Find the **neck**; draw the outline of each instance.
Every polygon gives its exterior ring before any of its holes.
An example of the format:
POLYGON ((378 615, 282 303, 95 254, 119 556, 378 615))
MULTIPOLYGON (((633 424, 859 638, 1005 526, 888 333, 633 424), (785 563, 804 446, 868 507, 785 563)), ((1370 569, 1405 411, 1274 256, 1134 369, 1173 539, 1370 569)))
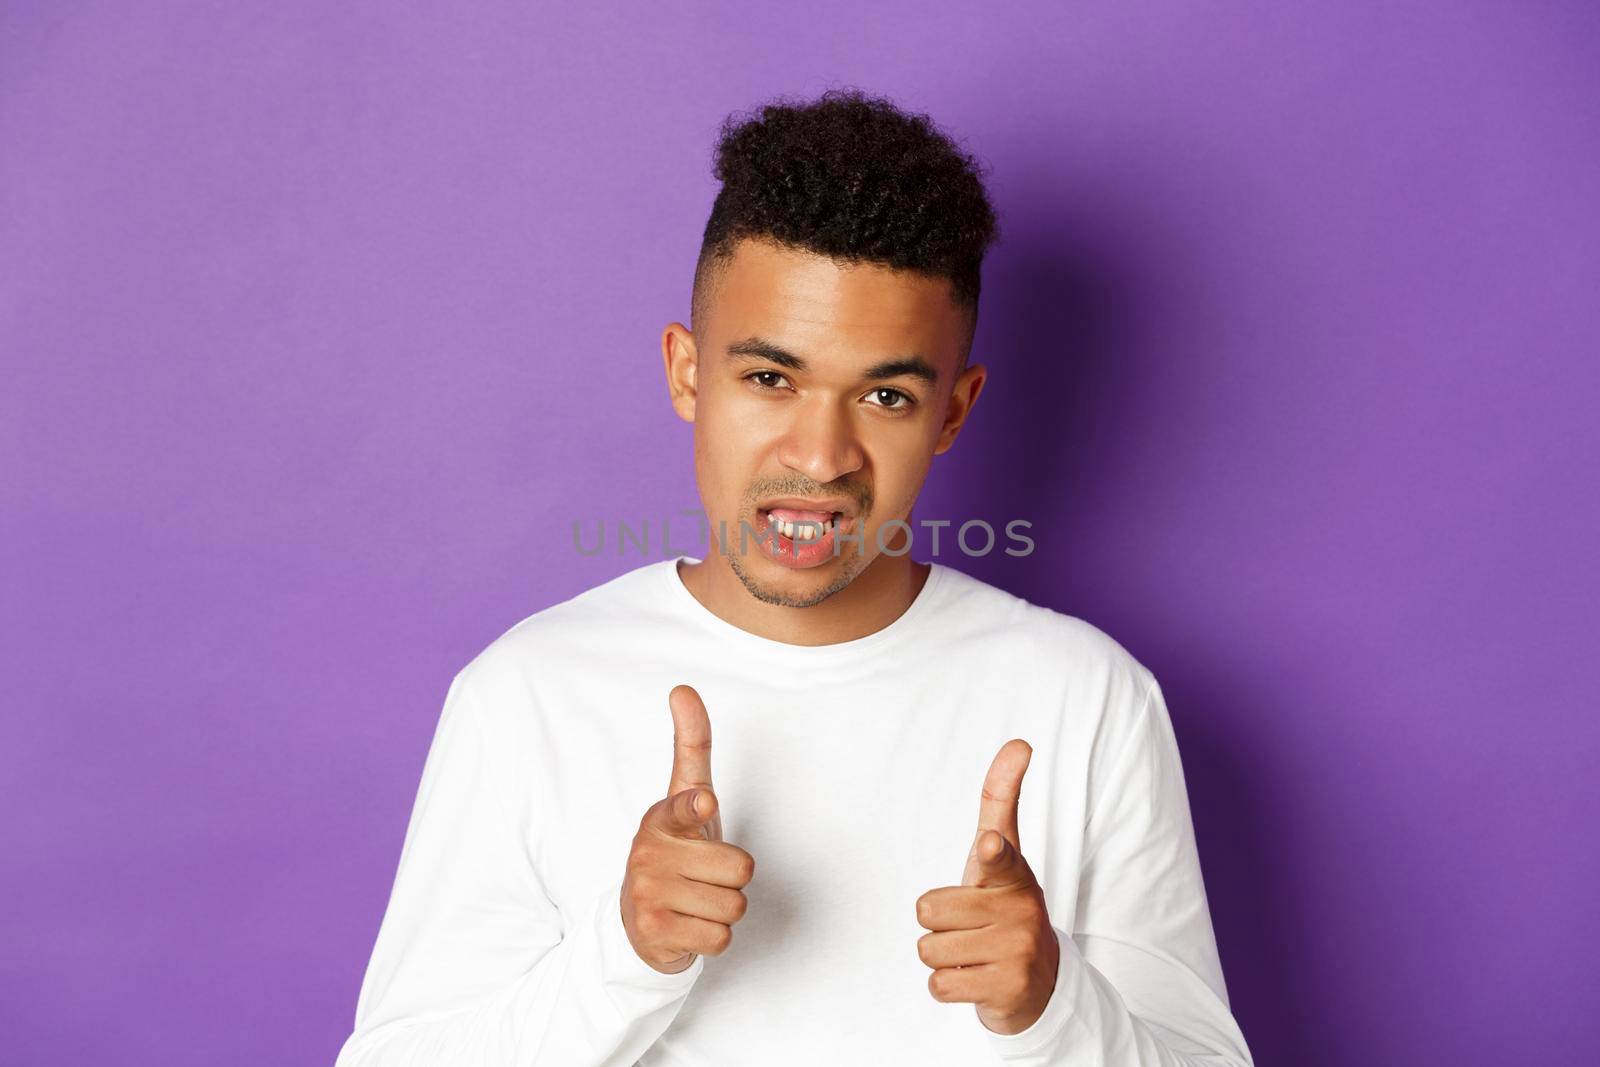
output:
POLYGON ((885 628, 901 616, 918 596, 931 571, 931 565, 910 560, 909 554, 896 556, 880 554, 844 588, 810 607, 791 607, 767 603, 752 596, 721 553, 711 552, 699 563, 678 565, 678 572, 685 586, 704 607, 730 624, 767 639, 803 646, 834 644, 864 637, 885 628))

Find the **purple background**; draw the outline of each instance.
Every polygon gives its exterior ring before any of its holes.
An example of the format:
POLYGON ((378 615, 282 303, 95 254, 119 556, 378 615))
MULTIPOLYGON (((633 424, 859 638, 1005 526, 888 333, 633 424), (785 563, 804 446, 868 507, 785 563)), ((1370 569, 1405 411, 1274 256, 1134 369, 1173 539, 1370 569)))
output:
POLYGON ((957 449, 936 463, 917 516, 1034 521, 1037 555, 940 560, 1107 629, 1162 679, 1182 746, 1219 944, 1237 1016, 1260 1064, 1578 1063, 1596 1051, 1596 845, 1597 344, 1600 340, 1600 18, 1588 3, 1112 3, 806 5, 751 15, 746 6, 322 5, 11 3, 0 17, 0 534, 4 545, 0 1010, 7 1063, 329 1064, 348 1030, 430 736, 451 675, 512 622, 648 559, 574 554, 572 519, 659 519, 696 506, 689 428, 669 410, 658 353, 662 325, 686 317, 692 264, 712 195, 709 151, 720 118, 774 96, 852 83, 931 114, 989 163, 1005 234, 989 263, 977 352, 992 378, 957 449))

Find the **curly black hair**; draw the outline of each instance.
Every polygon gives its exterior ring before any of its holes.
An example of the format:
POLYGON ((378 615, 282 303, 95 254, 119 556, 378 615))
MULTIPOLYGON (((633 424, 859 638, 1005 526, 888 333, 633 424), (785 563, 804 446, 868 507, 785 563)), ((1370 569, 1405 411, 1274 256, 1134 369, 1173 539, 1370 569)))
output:
POLYGON ((866 261, 950 280, 954 302, 968 313, 960 366, 965 367, 976 327, 982 258, 1000 230, 982 180, 983 165, 958 147, 926 114, 904 112, 888 100, 851 88, 834 88, 809 103, 779 96, 746 115, 736 113, 723 120, 712 172, 722 184, 706 225, 696 268, 691 305, 691 325, 702 321, 717 278, 742 238, 756 238, 850 262, 866 261))

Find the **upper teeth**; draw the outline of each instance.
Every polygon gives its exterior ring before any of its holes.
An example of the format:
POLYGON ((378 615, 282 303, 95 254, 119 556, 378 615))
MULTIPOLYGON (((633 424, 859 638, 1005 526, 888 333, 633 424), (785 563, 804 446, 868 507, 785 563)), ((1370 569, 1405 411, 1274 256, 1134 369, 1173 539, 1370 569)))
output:
POLYGON ((836 525, 836 517, 830 517, 827 521, 820 523, 813 520, 800 520, 792 523, 769 515, 771 525, 784 536, 793 539, 803 536, 811 540, 816 540, 823 536, 836 525))

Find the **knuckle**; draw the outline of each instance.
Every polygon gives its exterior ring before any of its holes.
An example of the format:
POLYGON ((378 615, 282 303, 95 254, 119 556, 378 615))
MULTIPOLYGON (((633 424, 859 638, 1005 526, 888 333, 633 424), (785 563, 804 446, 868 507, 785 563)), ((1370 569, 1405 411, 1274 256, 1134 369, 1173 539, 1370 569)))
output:
POLYGON ((931 935, 924 935, 917 940, 917 947, 919 958, 924 964, 932 965, 931 954, 932 956, 932 948, 930 942, 931 935))
POLYGON ((748 910, 748 899, 744 893, 736 890, 732 907, 734 914, 734 921, 736 922, 743 918, 748 910))
POLYGON ((929 976, 928 985, 930 993, 936 1000, 945 1001, 948 995, 948 981, 943 972, 935 971, 929 976))
POLYGON ((731 943, 732 937, 732 930, 727 926, 719 924, 709 937, 709 953, 713 955, 720 955, 725 952, 731 943))
POLYGON ((670 816, 672 809, 672 802, 670 798, 664 798, 653 803, 644 813, 640 821, 640 830, 641 834, 645 833, 658 826, 670 816))

